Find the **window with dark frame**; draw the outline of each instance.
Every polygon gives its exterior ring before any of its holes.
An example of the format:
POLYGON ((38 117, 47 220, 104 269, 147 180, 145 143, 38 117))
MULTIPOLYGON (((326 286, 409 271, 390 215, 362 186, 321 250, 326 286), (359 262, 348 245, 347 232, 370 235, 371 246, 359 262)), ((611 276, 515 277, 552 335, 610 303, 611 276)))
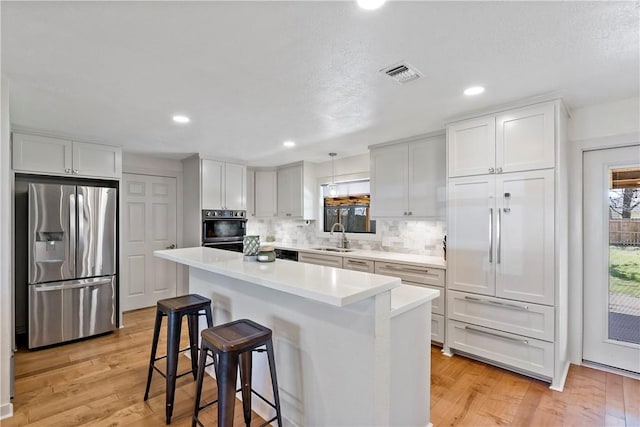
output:
POLYGON ((332 227, 335 223, 339 223, 343 225, 347 233, 366 233, 375 234, 376 230, 376 221, 370 219, 370 194, 356 194, 358 195, 334 196, 328 196, 324 197, 324 232, 330 232, 332 227))

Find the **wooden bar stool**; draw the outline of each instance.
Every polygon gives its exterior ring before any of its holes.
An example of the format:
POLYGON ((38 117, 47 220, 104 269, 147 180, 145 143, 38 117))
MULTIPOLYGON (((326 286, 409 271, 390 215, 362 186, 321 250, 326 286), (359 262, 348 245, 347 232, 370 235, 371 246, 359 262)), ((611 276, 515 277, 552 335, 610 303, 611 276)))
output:
POLYGON ((144 398, 145 402, 148 398, 152 375, 154 369, 166 379, 166 424, 170 424, 173 411, 176 379, 192 372, 195 381, 197 376, 198 336, 199 316, 206 316, 208 328, 213 325, 211 306, 211 300, 199 295, 191 294, 178 297, 160 300, 157 303, 156 315, 146 388, 144 398), (168 316, 167 339, 167 345, 166 356, 156 357, 157 349, 162 320, 164 316, 168 316), (179 353, 189 350, 191 354, 191 370, 177 375, 177 363, 179 353), (179 350, 182 323, 182 319, 185 314, 188 318, 189 347, 179 350), (155 366, 155 361, 167 358, 165 374, 155 366))
POLYGON ((271 330, 248 319, 242 319, 203 330, 201 334, 201 346, 196 389, 195 405, 192 426, 203 425, 198 418, 199 411, 213 404, 218 402, 218 426, 231 427, 233 423, 235 399, 235 395, 238 391, 242 392, 243 410, 246 427, 250 425, 251 415, 251 393, 253 393, 276 410, 276 415, 260 427, 264 426, 275 420, 282 426, 281 414, 271 330), (274 403, 270 402, 251 387, 252 367, 252 351, 262 352, 266 350, 257 348, 262 346, 266 346, 274 398, 274 403), (217 379, 218 393, 218 399, 200 407, 200 401, 206 361, 210 351, 212 354, 214 367, 217 379), (240 369, 241 388, 236 390, 236 384, 238 365, 240 369))

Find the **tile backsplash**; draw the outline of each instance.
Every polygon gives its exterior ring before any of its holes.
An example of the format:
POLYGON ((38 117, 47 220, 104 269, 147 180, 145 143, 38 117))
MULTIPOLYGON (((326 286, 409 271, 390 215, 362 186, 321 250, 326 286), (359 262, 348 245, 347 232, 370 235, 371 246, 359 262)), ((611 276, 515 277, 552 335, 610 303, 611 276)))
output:
MULTIPOLYGON (((417 254, 424 255, 443 256, 442 240, 446 231, 444 221, 394 220, 376 220, 378 240, 369 240, 349 238, 352 248, 417 254)), ((259 235, 262 243, 266 242, 266 236, 273 236, 277 242, 285 243, 303 246, 335 246, 339 236, 328 238, 318 235, 317 225, 316 221, 299 221, 283 219, 249 219, 247 223, 247 235, 259 235)))

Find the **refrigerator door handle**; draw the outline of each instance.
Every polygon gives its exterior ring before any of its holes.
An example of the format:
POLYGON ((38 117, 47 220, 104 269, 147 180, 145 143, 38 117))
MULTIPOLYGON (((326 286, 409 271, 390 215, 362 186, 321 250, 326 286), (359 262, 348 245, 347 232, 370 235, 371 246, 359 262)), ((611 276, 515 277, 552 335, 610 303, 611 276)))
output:
POLYGON ((32 285, 35 292, 44 292, 64 290, 81 288, 85 288, 104 285, 107 284, 111 284, 112 280, 111 277, 104 279, 92 279, 84 281, 80 283, 76 283, 56 285, 32 285))
POLYGON ((85 238, 84 225, 85 221, 84 214, 84 197, 79 191, 77 197, 77 202, 78 206, 77 208, 78 222, 77 220, 78 228, 78 235, 76 253, 76 264, 77 262, 76 276, 82 277, 85 273, 86 266, 85 265, 85 238))
POLYGON ((73 263, 73 270, 75 273, 76 267, 76 245, 77 241, 76 236, 77 216, 76 203, 76 196, 73 192, 69 197, 69 240, 68 247, 67 260, 73 263))

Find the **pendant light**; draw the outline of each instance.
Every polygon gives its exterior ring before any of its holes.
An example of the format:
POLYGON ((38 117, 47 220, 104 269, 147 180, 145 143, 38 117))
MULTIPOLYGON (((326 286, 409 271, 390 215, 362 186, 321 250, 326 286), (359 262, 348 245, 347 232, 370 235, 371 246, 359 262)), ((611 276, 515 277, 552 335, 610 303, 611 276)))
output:
POLYGON ((332 168, 332 176, 331 183, 328 187, 329 191, 329 195, 334 198, 337 194, 337 187, 335 183, 335 166, 334 161, 337 154, 338 153, 332 152, 328 154, 331 158, 332 168))

